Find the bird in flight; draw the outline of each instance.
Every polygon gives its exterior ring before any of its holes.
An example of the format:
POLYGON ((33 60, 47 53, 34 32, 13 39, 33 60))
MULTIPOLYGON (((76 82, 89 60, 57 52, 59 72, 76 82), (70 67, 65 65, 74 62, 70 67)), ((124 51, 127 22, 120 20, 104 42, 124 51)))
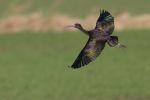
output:
POLYGON ((114 18, 108 11, 102 10, 98 19, 97 20, 96 25, 94 29, 89 31, 84 29, 81 25, 82 24, 76 23, 77 24, 66 26, 69 27, 73 27, 78 29, 87 35, 89 38, 86 44, 74 62, 70 67, 73 68, 79 68, 88 64, 96 59, 101 53, 104 48, 106 43, 111 47, 116 47, 116 46, 120 48, 125 48, 126 46, 119 43, 118 38, 118 36, 112 36, 112 34, 114 30, 114 18))

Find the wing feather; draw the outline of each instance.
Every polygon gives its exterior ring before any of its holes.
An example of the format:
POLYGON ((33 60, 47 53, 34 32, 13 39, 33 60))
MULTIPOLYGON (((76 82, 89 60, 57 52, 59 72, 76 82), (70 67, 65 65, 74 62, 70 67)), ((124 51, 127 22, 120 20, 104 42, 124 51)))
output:
POLYGON ((114 18, 108 11, 102 10, 98 19, 97 20, 95 29, 96 28, 102 30, 107 33, 112 34, 112 33, 114 29, 114 18))
POLYGON ((93 61, 99 56, 103 49, 104 49, 105 45, 106 42, 104 41, 98 41, 95 39, 90 39, 89 37, 89 39, 85 46, 80 53, 74 62, 71 67, 74 68, 79 68, 88 64, 93 61))

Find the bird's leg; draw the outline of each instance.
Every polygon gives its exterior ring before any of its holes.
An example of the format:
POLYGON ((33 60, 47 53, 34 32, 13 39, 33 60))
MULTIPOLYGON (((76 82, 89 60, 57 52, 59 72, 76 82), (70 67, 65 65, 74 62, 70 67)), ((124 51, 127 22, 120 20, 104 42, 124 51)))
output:
POLYGON ((110 47, 114 47, 121 48, 126 48, 126 46, 122 44, 118 43, 120 42, 116 43, 108 40, 107 42, 110 47))
POLYGON ((121 48, 126 48, 126 45, 125 45, 118 43, 116 46, 116 47, 121 48))

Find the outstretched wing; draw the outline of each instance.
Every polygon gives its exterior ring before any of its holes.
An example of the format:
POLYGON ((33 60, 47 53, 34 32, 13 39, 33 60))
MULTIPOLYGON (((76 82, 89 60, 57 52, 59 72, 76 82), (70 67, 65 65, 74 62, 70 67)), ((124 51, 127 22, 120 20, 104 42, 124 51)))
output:
POLYGON ((98 41, 95 39, 90 39, 90 37, 87 43, 78 56, 74 62, 71 67, 74 68, 79 68, 88 64, 92 61, 96 59, 100 54, 104 48, 105 46, 105 41, 98 41))
POLYGON ((110 33, 108 34, 112 34, 112 33, 114 29, 114 18, 108 11, 102 10, 98 19, 96 23, 96 27, 94 27, 104 31, 105 32, 110 33))

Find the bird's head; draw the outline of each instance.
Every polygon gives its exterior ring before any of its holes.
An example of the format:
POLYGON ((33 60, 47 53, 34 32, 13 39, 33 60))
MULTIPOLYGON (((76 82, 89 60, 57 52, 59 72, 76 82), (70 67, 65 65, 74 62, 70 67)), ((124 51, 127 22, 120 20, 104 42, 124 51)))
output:
POLYGON ((70 25, 66 26, 67 28, 72 27, 79 29, 83 28, 82 27, 81 24, 77 23, 73 24, 75 25, 70 25))
POLYGON ((74 27, 79 29, 82 28, 81 24, 77 23, 73 25, 75 26, 74 27))

